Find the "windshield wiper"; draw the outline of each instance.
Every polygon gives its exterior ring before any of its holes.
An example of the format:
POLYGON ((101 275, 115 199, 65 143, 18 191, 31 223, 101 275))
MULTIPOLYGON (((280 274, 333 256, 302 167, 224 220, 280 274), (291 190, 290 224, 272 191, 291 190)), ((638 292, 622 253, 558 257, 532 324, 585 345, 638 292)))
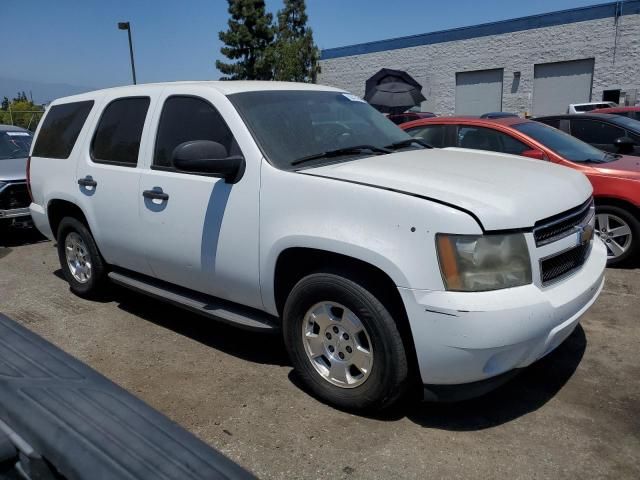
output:
POLYGON ((372 145, 357 145, 355 146, 340 148, 306 156, 291 162, 292 167, 315 159, 337 157, 337 156, 362 153, 366 151, 370 151, 379 154, 387 154, 392 152, 388 149, 372 145))
POLYGON ((433 148, 432 146, 422 140, 415 138, 412 138, 393 143, 384 147, 385 148, 395 150, 402 148, 407 147, 414 143, 422 146, 425 148, 433 148))

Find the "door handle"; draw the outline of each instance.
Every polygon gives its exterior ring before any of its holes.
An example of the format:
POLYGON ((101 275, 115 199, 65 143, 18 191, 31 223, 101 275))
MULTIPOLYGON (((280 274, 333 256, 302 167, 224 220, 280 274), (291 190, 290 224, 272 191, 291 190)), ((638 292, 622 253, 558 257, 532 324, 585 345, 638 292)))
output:
POLYGON ((96 187, 98 183, 94 180, 92 176, 88 175, 83 178, 77 180, 78 185, 85 187, 96 187))
POLYGON ((160 189, 155 189, 153 190, 144 190, 142 195, 145 198, 151 199, 155 199, 165 201, 169 199, 169 194, 165 193, 160 189))

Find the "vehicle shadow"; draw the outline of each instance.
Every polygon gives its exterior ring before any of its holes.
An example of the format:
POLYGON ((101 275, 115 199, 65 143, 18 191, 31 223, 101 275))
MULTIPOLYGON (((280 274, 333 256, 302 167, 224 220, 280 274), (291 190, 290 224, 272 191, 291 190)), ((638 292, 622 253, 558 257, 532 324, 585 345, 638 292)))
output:
POLYGON ((391 420, 399 414, 424 427, 455 431, 465 431, 482 430, 503 424, 539 409, 555 396, 574 374, 585 352, 587 341, 583 327, 579 325, 566 341, 550 354, 525 369, 517 376, 502 386, 486 395, 475 399, 454 403, 415 403, 405 406, 404 412, 391 412, 391 420))
MULTIPOLYGON (((539 409, 555 396, 570 379, 580 363, 586 349, 587 341, 583 328, 579 325, 574 332, 555 351, 525 369, 517 376, 499 388, 479 398, 455 403, 426 403, 411 395, 387 412, 369 417, 384 422, 406 418, 423 427, 455 431, 470 431, 488 429, 511 421, 539 409)), ((209 347, 251 362, 282 366, 291 366, 280 335, 252 332, 211 320, 166 303, 147 297, 114 285, 110 290, 111 301, 115 301, 121 310, 196 341, 209 347)), ((288 376, 290 381, 306 393, 311 394, 302 384, 295 371, 291 370, 288 376)))
POLYGON ((36 228, 4 228, 0 227, 0 257, 5 256, 8 252, 3 255, 2 250, 17 247, 48 241, 36 228))
POLYGON ((114 285, 110 294, 111 298, 117 302, 119 308, 131 314, 212 348, 251 362, 283 366, 291 366, 281 336, 267 333, 255 332, 245 330, 195 314, 169 304, 136 293, 114 285))

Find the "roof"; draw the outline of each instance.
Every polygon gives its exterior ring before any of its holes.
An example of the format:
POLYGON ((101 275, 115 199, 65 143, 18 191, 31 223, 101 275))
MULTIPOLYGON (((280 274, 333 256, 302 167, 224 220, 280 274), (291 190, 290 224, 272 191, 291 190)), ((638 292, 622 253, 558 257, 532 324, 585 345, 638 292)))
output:
POLYGON ((587 113, 565 114, 548 115, 537 117, 535 118, 540 119, 551 119, 555 118, 560 119, 597 119, 602 120, 617 121, 620 117, 616 115, 604 113, 600 113, 586 112, 587 113))
POLYGON ((322 50, 321 55, 321 61, 336 58, 391 50, 495 35, 540 28, 625 15, 640 14, 640 0, 628 0, 618 9, 620 2, 613 2, 535 15, 477 25, 389 39, 322 50))
POLYGON ((415 120, 401 124, 401 128, 408 128, 425 125, 434 124, 463 124, 481 126, 491 126, 495 125, 510 126, 521 123, 530 122, 530 120, 519 117, 507 117, 491 119, 489 118, 481 118, 477 116, 464 116, 460 115, 460 116, 426 118, 415 120))
POLYGON ((216 90, 224 95, 230 95, 238 93, 257 91, 289 91, 293 90, 306 91, 328 91, 345 92, 343 90, 327 86, 314 84, 293 82, 259 81, 239 81, 185 81, 152 83, 122 86, 96 90, 66 97, 62 97, 52 102, 52 104, 65 103, 72 101, 79 101, 91 99, 97 94, 106 92, 125 95, 139 95, 143 92, 148 92, 165 88, 178 86, 193 87, 211 88, 216 90))
POLYGON ((592 111, 591 113, 606 113, 629 112, 640 112, 640 106, 628 106, 626 107, 613 107, 597 109, 592 111))

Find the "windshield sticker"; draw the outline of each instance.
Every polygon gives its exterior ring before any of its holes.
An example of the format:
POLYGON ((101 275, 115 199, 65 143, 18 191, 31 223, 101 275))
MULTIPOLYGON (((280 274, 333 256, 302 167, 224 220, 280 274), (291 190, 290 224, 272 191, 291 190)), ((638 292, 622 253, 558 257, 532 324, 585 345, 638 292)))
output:
POLYGON ((348 93, 343 93, 342 95, 351 101, 356 102, 366 103, 363 99, 355 95, 348 93))
POLYGON ((4 132, 9 136, 28 136, 26 137, 32 136, 27 132, 22 132, 10 131, 6 131, 8 132, 4 132))

